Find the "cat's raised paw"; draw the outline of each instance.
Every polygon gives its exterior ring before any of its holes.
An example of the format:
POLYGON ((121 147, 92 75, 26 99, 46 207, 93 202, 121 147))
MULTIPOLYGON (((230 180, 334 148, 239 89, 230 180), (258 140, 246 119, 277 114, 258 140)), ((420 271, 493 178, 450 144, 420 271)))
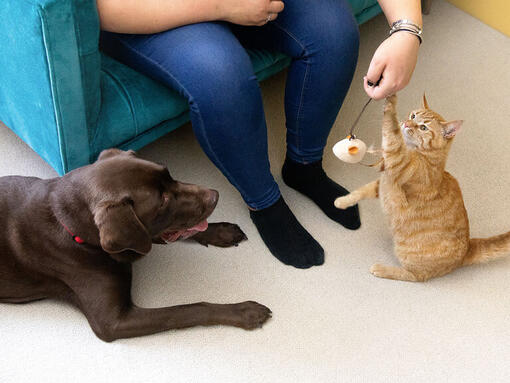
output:
POLYGON ((397 97, 395 94, 386 98, 384 107, 384 111, 395 111, 396 109, 397 97))

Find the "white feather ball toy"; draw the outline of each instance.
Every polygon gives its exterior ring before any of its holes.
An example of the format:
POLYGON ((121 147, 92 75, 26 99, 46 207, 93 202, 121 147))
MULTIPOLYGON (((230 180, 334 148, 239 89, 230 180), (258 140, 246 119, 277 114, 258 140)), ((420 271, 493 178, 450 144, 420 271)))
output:
POLYGON ((345 162, 350 163, 356 163, 360 162, 363 158, 367 150, 366 144, 361 140, 351 136, 348 137, 336 143, 333 148, 333 152, 337 158, 345 162))
MULTIPOLYGON (((370 103, 372 99, 370 97, 365 104, 351 127, 349 135, 344 139, 340 141, 335 144, 332 150, 336 157, 345 162, 350 163, 356 163, 360 162, 363 158, 367 151, 367 146, 363 141, 359 139, 353 134, 354 130, 362 115, 365 110, 370 103)), ((369 152, 373 152, 371 149, 369 152)), ((378 85, 378 81, 376 85, 378 85)))

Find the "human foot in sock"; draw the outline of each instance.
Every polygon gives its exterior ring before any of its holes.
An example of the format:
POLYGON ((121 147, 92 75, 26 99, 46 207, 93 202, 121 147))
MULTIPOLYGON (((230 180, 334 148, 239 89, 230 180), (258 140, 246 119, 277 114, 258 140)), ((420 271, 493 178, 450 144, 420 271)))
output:
POLYGON ((328 217, 349 229, 354 230, 361 226, 358 207, 357 205, 344 210, 335 208, 334 204, 335 198, 349 194, 347 190, 330 179, 323 170, 321 160, 308 164, 302 164, 292 160, 287 157, 282 169, 282 176, 285 183, 289 186, 305 195, 315 202, 328 217))
POLYGON ((324 250, 319 244, 303 227, 298 221, 281 196, 276 203, 269 207, 259 210, 250 210, 250 216, 258 230, 264 242, 273 255, 278 259, 285 264, 300 268, 308 268, 315 265, 320 265, 324 263, 324 250))

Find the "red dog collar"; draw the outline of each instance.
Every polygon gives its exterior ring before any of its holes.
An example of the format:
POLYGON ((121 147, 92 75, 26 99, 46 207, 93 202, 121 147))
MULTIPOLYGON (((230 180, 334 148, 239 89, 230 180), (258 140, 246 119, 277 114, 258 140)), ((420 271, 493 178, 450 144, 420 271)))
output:
POLYGON ((73 240, 79 244, 82 244, 86 242, 80 237, 72 233, 68 227, 61 222, 60 222, 64 229, 72 236, 73 240))

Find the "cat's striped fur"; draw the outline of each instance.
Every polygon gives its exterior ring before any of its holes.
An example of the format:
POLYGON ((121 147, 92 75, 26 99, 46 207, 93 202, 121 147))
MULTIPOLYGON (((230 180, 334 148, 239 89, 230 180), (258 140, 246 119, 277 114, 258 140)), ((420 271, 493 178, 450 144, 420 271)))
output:
POLYGON ((412 112, 407 120, 399 124, 396 115, 396 96, 391 96, 385 102, 382 132, 382 144, 383 158, 380 178, 345 196, 337 198, 334 206, 344 209, 365 198, 380 198, 384 211, 388 215, 394 240, 395 253, 402 267, 396 267, 377 264, 372 266, 371 273, 378 277, 410 281, 423 281, 446 274, 461 266, 485 262, 510 253, 510 232, 502 235, 485 239, 470 239, 468 219, 459 185, 454 177, 444 170, 448 154, 453 138, 460 128, 462 121, 447 121, 429 108, 424 95, 422 108, 412 112))

